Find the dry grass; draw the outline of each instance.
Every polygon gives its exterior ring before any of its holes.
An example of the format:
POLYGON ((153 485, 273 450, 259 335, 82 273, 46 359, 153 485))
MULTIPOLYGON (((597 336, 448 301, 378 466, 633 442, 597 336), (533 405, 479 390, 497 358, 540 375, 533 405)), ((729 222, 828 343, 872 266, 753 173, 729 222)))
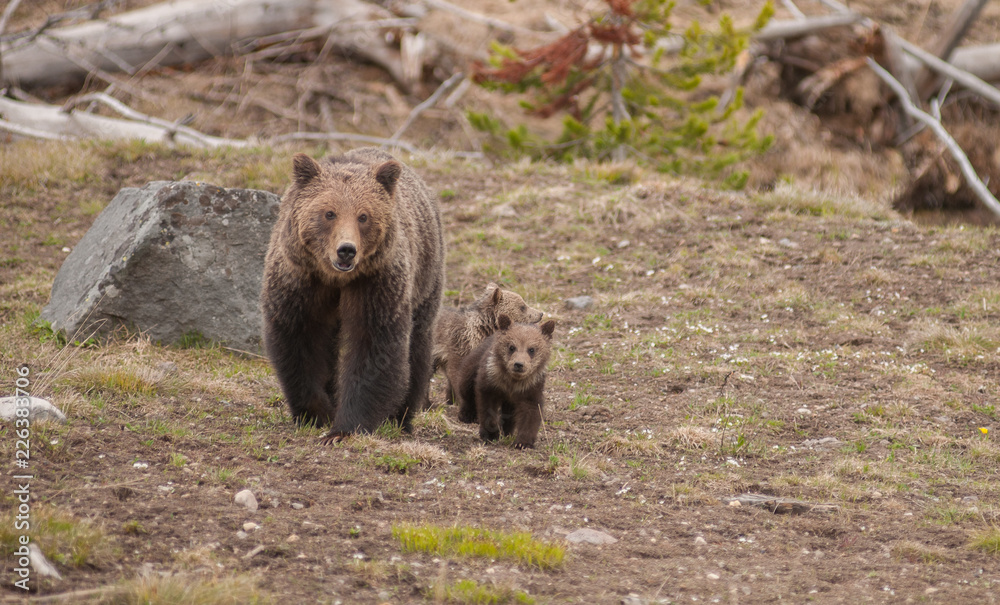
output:
POLYGON ((934 564, 942 562, 948 562, 953 558, 943 549, 931 545, 927 545, 917 542, 908 540, 904 540, 893 545, 890 551, 894 558, 912 563, 934 564))
POLYGON ((232 576, 208 577, 173 574, 164 576, 150 575, 126 581, 102 594, 97 602, 107 605, 246 605, 264 605, 274 602, 271 597, 261 592, 257 586, 257 579, 250 574, 232 576))
POLYGON ((693 425, 683 425, 675 428, 668 432, 667 438, 682 448, 687 449, 704 449, 713 444, 717 437, 710 429, 701 426, 693 425))
POLYGON ((795 214, 803 214, 817 216, 835 216, 862 219, 888 220, 897 216, 887 205, 857 195, 847 194, 835 194, 828 191, 806 190, 781 183, 773 191, 756 196, 755 201, 763 207, 770 210, 782 210, 795 214))
POLYGON ((660 443, 653 439, 651 433, 644 434, 608 432, 605 436, 596 446, 594 451, 604 454, 618 456, 646 456, 659 454, 662 450, 660 443))
POLYGON ((991 359, 1000 352, 1000 327, 991 322, 978 321, 968 322, 960 326, 951 325, 930 319, 919 319, 911 328, 908 337, 909 343, 927 350, 943 352, 946 357, 954 357, 961 361, 986 360, 987 356, 991 359))

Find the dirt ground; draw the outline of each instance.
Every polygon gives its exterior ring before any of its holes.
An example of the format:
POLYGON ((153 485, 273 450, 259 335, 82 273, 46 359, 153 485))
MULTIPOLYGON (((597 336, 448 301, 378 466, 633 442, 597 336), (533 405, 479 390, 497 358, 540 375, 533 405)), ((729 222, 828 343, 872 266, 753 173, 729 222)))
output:
MULTIPOLYGON (((79 567, 63 566, 64 581, 43 581, 41 593, 95 588, 141 573, 252 574, 264 593, 294 602, 420 602, 434 582, 466 579, 527 592, 540 602, 619 602, 634 593, 643 602, 994 602, 1000 575, 998 559, 969 545, 997 523, 999 447, 995 439, 1000 300, 995 265, 1000 236, 993 228, 921 228, 866 201, 786 189, 761 196, 715 193, 700 186, 628 169, 629 186, 607 167, 529 165, 493 168, 443 157, 411 160, 442 200, 448 243, 448 302, 467 300, 490 279, 501 280, 558 320, 556 352, 550 367, 545 426, 534 452, 480 444, 473 427, 458 423, 454 408, 442 405, 421 417, 412 436, 355 439, 337 447, 318 447, 318 431, 293 427, 267 363, 216 348, 177 349, 134 339, 93 348, 62 347, 32 325, 64 253, 81 236, 111 180, 126 186, 200 166, 230 185, 247 166, 269 161, 287 170, 287 154, 180 158, 169 149, 106 146, 52 150, 32 168, 53 178, 37 190, 5 182, 3 263, 3 372, 13 380, 15 364, 27 363, 44 394, 68 410, 68 426, 43 428, 33 441, 35 502, 102 526, 108 548, 79 567), (571 545, 563 568, 544 572, 505 561, 437 557, 402 552, 390 529, 402 521, 521 530, 557 543, 578 527, 596 528, 617 538, 615 545, 571 545), (724 498, 747 492, 836 507, 791 516, 724 504, 724 498), (86 183, 59 177, 61 157, 91 156, 86 183), (252 489, 263 506, 253 514, 232 503, 236 491, 252 489), (569 312, 561 301, 584 293, 595 297, 593 309, 569 312), (111 380, 117 367, 135 380, 111 380), (249 520, 261 529, 237 535, 249 520)), ((14 440, 7 428, 0 449, 13 459, 14 440)), ((439 377, 433 401, 444 400, 439 377)), ((0 596, 16 600, 8 584, 0 596)))
MULTIPOLYGON (((150 602, 443 603, 443 588, 467 579, 492 592, 496 602, 579 603, 995 603, 1000 593, 1000 451, 997 407, 1000 339, 999 231, 976 226, 922 226, 889 210, 887 200, 903 167, 889 152, 812 146, 813 167, 766 192, 728 193, 627 165, 492 164, 440 152, 404 157, 440 197, 448 246, 446 305, 470 300, 489 280, 498 280, 558 321, 542 432, 535 450, 516 451, 507 444, 484 444, 444 401, 441 375, 431 387, 435 408, 419 417, 413 434, 358 437, 333 447, 319 447, 319 430, 294 427, 266 361, 212 346, 164 347, 138 337, 86 347, 66 346, 35 322, 62 261, 118 189, 154 180, 190 178, 281 193, 288 181, 291 151, 318 147, 203 152, 127 143, 15 143, 0 145, 0 385, 12 392, 18 366, 28 365, 33 394, 49 398, 69 415, 69 424, 32 428, 32 510, 43 523, 35 538, 63 576, 62 580, 32 578, 38 595, 68 594, 61 602, 145 602, 119 596, 123 582, 167 580, 222 589, 216 596, 150 597, 150 602), (402 522, 529 532, 538 539, 566 546, 565 563, 550 571, 514 561, 405 551, 392 532, 402 522), (794 510, 727 503, 743 493, 803 504, 794 510), (600 546, 565 542, 580 527, 604 531, 618 541, 600 546), (261 508, 252 513, 232 501, 243 488, 253 491, 261 508), (591 309, 570 311, 563 301, 583 294, 595 298, 591 309)), ((954 3, 918 1, 876 8, 913 40, 941 26, 954 3)), ((240 119, 212 127, 202 112, 194 125, 227 136, 291 125, 250 104, 240 119)), ((392 86, 375 68, 363 68, 345 81, 382 103, 392 86)), ((0 603, 28 600, 13 587, 15 558, 3 557, 0 603)), ((0 545, 9 549, 16 501, 6 489, 0 513, 0 545)), ((971 36, 982 42, 997 31, 1000 9, 991 5, 971 36)), ((459 123, 444 115, 418 129, 464 137, 459 123)), ((804 152, 780 137, 770 161, 779 165, 804 152)), ((0 454, 13 461, 17 442, 8 426, 0 428, 0 454)), ((481 4, 514 21, 523 2, 481 4)), ((397 114, 376 113, 387 135, 408 110, 402 104, 397 114)), ((802 116, 799 142, 823 128, 802 116)), ((772 125, 797 113, 775 102, 772 125)), ((213 67, 226 77, 234 66, 221 61, 213 67)))

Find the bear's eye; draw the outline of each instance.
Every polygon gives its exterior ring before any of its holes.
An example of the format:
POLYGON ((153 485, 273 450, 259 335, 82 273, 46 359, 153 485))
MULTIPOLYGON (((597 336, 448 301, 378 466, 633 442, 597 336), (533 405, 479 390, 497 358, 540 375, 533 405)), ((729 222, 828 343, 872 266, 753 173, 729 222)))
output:
POLYGON ((368 220, 368 216, 366 214, 362 214, 358 216, 358 222, 360 223, 364 223, 368 220))
POLYGON ((325 218, 328 220, 332 220, 336 218, 336 214, 332 211, 327 211, 325 214, 325 218))
POLYGON ((514 353, 516 350, 516 346, 512 345, 509 345, 509 353, 514 353))
POLYGON ((525 306, 527 305, 522 305, 520 309, 522 311, 520 312, 525 312, 527 307, 525 306))
POLYGON ((535 349, 534 347, 530 347, 528 350, 529 355, 532 356, 535 354, 535 349))

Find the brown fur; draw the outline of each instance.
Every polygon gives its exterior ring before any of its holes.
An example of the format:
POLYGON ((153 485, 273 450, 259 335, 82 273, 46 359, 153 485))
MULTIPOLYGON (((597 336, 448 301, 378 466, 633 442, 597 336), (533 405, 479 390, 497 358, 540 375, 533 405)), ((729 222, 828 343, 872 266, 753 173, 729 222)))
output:
POLYGON ((447 403, 456 402, 454 385, 458 384, 457 374, 463 358, 485 339, 496 331, 498 318, 506 314, 514 323, 538 323, 543 316, 542 312, 527 305, 523 298, 515 292, 503 289, 497 284, 491 282, 480 296, 471 303, 458 309, 442 307, 434 326, 434 345, 433 354, 435 370, 443 369, 447 378, 447 403))
POLYGON ((551 351, 551 339, 556 323, 551 319, 540 326, 520 323, 513 325, 507 316, 501 316, 498 321, 498 331, 486 339, 464 359, 459 373, 458 394, 460 401, 459 419, 465 422, 480 422, 480 438, 486 441, 497 440, 501 434, 514 434, 514 448, 533 448, 541 425, 544 400, 545 370, 551 351))
POLYGON ((262 295, 265 348, 296 421, 331 425, 330 437, 357 431, 371 431, 388 418, 394 418, 408 429, 412 413, 423 407, 431 374, 432 329, 441 301, 444 250, 439 211, 419 177, 389 154, 374 148, 365 148, 319 163, 301 153, 294 157, 293 182, 284 195, 267 254, 262 295))

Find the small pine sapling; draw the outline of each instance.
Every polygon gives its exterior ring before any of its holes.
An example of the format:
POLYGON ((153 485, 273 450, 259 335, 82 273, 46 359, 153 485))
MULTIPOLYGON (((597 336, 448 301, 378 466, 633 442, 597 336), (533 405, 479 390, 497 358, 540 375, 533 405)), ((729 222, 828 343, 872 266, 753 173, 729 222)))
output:
POLYGON ((721 107, 719 97, 699 91, 704 76, 730 72, 747 46, 750 34, 764 26, 775 10, 768 0, 750 31, 737 31, 728 15, 720 18, 718 31, 710 34, 694 21, 680 37, 681 47, 676 57, 667 57, 670 13, 675 3, 668 0, 604 0, 608 8, 552 43, 522 51, 495 43, 489 63, 473 65, 473 80, 485 88, 510 93, 530 93, 521 103, 528 113, 544 118, 563 113, 563 131, 556 140, 546 141, 521 124, 506 130, 497 119, 485 113, 467 113, 472 126, 488 135, 484 151, 511 157, 525 156, 569 161, 577 157, 616 161, 632 156, 663 171, 726 179, 728 185, 742 188, 747 174, 727 170, 730 166, 769 147, 773 137, 759 135, 757 125, 762 115, 760 109, 742 123, 734 113, 743 106, 743 90, 737 87, 730 102, 721 107))

